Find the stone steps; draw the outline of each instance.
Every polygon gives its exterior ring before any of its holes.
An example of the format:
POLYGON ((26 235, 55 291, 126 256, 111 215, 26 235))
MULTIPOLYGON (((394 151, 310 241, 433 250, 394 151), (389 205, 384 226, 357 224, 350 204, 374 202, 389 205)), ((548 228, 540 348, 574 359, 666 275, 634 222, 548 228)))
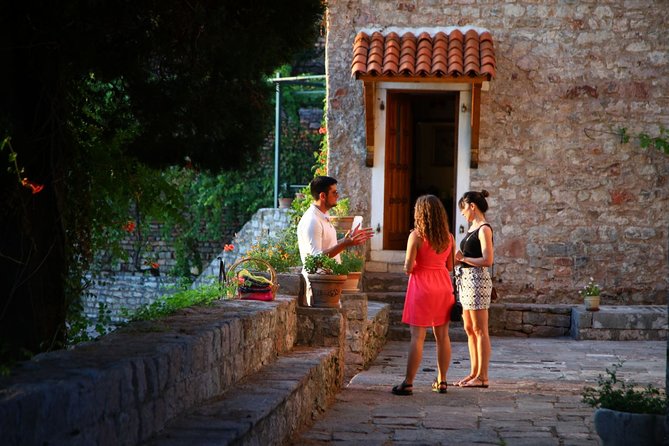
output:
MULTIPOLYGON (((667 310, 666 306, 642 305, 614 306, 602 306, 600 312, 587 312, 582 305, 558 304, 507 303, 501 299, 491 305, 489 316, 489 333, 494 336, 531 337, 561 337, 570 336, 576 339, 611 340, 667 340, 667 310)), ((410 328, 401 322, 401 318, 408 279, 404 273, 365 272, 363 286, 369 300, 390 305, 388 339, 405 341, 410 339, 410 328)), ((451 323, 450 334, 452 340, 466 340, 466 336, 462 328, 462 323, 451 323)), ((432 332, 428 330, 427 340, 433 340, 432 332)))
POLYGON ((183 446, 211 444, 222 445, 283 445, 290 436, 309 423, 314 415, 323 412, 339 389, 339 384, 332 371, 339 367, 339 354, 337 347, 297 347, 292 351, 282 356, 253 375, 240 382, 222 396, 209 400, 187 414, 170 423, 164 431, 144 444, 148 446, 183 446))

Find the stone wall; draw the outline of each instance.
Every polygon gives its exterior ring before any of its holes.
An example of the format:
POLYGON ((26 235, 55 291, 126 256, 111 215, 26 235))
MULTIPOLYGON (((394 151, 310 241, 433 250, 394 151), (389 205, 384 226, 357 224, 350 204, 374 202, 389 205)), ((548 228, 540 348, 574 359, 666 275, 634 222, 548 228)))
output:
POLYGON ((472 26, 487 28, 494 38, 498 74, 482 97, 479 168, 471 171, 471 189, 491 191, 489 218, 495 228, 497 279, 506 301, 550 303, 580 303, 577 292, 591 275, 604 286, 603 304, 665 304, 668 288, 669 158, 656 150, 642 150, 635 138, 624 144, 615 133, 621 127, 633 136, 642 131, 657 136, 661 126, 669 129, 669 39, 666 32, 669 10, 665 0, 508 1, 501 3, 472 0, 409 0, 405 1, 335 0, 328 1, 327 39, 329 172, 340 180, 340 190, 352 198, 352 210, 369 217, 370 169, 365 167, 365 125, 362 84, 350 76, 352 42, 358 29, 371 27, 472 26))
MULTIPOLYGON (((87 279, 92 282, 82 297, 85 315, 93 320, 97 319, 99 303, 104 303, 111 312, 111 319, 114 323, 124 320, 120 315, 122 308, 133 310, 143 305, 151 304, 161 296, 175 292, 178 279, 163 273, 157 277, 151 276, 147 271, 132 273, 104 273, 94 279, 89 275, 87 279)), ((242 228, 231 242, 235 247, 233 251, 221 251, 222 246, 218 246, 217 254, 212 259, 195 282, 194 287, 206 283, 212 283, 217 280, 220 266, 219 256, 229 268, 236 260, 242 258, 250 248, 260 240, 277 236, 289 223, 289 210, 285 209, 265 208, 258 211, 242 228)))
POLYGON ((82 298, 84 313, 89 319, 97 320, 99 303, 103 303, 110 312, 111 322, 118 322, 125 321, 121 316, 123 308, 132 311, 144 305, 150 304, 161 296, 171 294, 176 291, 177 278, 164 275, 155 277, 147 273, 104 273, 94 278, 87 274, 87 279, 91 284, 86 290, 82 298))

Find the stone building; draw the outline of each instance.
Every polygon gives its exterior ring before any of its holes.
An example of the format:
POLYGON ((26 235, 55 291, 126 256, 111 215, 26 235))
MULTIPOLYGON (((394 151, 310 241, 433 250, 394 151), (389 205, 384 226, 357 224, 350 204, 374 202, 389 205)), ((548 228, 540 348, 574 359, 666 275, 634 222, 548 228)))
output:
POLYGON ((328 82, 327 118, 330 174, 339 179, 342 195, 351 197, 352 209, 379 231, 372 241, 367 269, 394 271, 404 255, 413 201, 420 193, 431 192, 441 196, 451 216, 452 228, 460 240, 467 226, 457 211, 457 200, 467 189, 490 191, 488 218, 495 229, 496 261, 494 275, 505 302, 579 303, 578 291, 592 275, 604 288, 602 304, 665 304, 668 290, 669 194, 669 157, 658 150, 640 148, 638 134, 660 135, 662 127, 669 128, 669 6, 665 0, 511 0, 503 2, 472 0, 328 0, 326 63, 328 82), (630 141, 620 138, 624 128, 630 141))

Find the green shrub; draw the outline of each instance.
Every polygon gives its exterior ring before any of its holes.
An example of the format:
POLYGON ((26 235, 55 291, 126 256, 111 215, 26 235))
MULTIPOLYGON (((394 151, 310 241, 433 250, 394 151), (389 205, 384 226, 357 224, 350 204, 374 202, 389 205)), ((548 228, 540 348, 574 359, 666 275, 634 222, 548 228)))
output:
POLYGON ((339 263, 333 258, 331 258, 325 254, 320 254, 316 255, 307 255, 305 259, 304 267, 308 274, 322 274, 343 275, 347 275, 349 272, 345 265, 339 263))
POLYGON ((649 384, 645 387, 639 387, 635 382, 622 380, 617 375, 618 369, 622 367, 623 361, 613 365, 612 369, 606 368, 607 377, 599 375, 597 381, 599 385, 595 388, 586 386, 582 393, 582 402, 596 408, 604 408, 623 412, 645 414, 665 414, 667 409, 667 399, 666 392, 663 392, 649 384))

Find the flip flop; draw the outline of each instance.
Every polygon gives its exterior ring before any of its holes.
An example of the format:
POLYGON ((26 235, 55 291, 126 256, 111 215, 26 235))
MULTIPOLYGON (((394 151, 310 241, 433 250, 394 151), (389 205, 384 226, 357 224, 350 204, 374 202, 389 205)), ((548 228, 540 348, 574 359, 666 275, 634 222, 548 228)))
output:
POLYGON ((476 377, 466 382, 465 383, 460 385, 460 387, 471 388, 489 388, 488 381, 483 381, 480 377, 476 377))
POLYGON ((404 380, 401 384, 397 385, 392 388, 392 393, 396 395, 412 395, 413 391, 412 392, 413 385, 411 384, 407 384, 404 380))
POLYGON ((447 393, 447 391, 448 385, 446 381, 438 381, 438 377, 432 384, 432 390, 433 392, 437 392, 441 394, 443 394, 447 393))

